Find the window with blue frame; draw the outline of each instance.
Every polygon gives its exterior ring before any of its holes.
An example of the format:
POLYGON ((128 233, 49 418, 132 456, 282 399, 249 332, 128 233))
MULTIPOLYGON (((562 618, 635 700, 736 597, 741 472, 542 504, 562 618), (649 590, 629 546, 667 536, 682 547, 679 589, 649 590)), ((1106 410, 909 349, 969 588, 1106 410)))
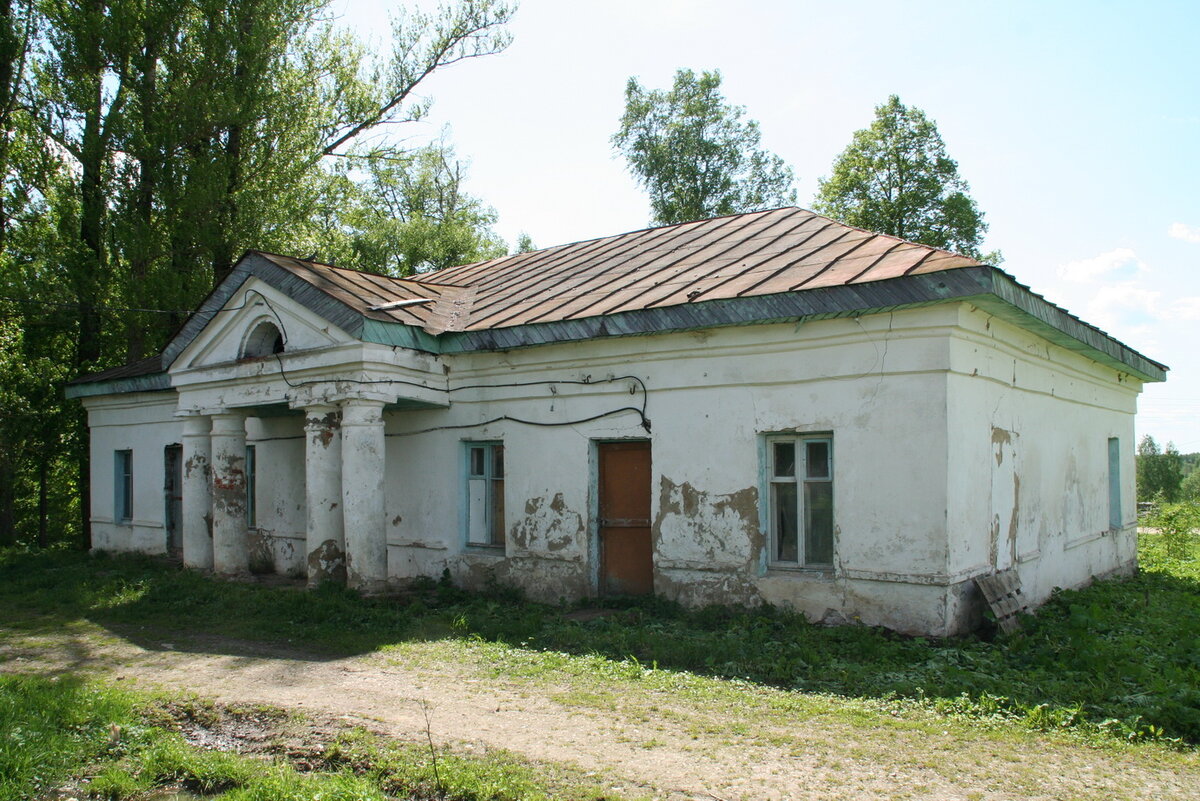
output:
POLYGON ((467 499, 467 541, 469 545, 503 547, 505 542, 504 497, 504 445, 499 442, 466 442, 467 467, 466 487, 467 499))
POLYGON ((132 450, 116 450, 114 464, 114 521, 122 523, 127 523, 131 521, 133 516, 133 475, 132 450))
POLYGON ((772 562, 786 566, 825 568, 832 566, 834 553, 832 439, 829 435, 806 436, 792 435, 774 435, 767 438, 767 451, 769 486, 768 505, 772 562))

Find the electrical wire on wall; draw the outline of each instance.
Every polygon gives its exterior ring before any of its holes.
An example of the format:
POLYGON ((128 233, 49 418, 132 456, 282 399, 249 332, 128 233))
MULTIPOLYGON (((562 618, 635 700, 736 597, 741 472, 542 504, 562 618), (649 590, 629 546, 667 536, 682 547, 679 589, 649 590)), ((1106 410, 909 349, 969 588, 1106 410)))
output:
MULTIPOLYGON (((641 406, 627 405, 582 418, 562 421, 539 421, 507 415, 502 415, 480 422, 435 426, 415 431, 385 434, 390 437, 409 436, 443 430, 460 430, 480 427, 503 421, 539 427, 560 427, 578 425, 631 412, 639 416, 640 425, 648 434, 651 430, 651 421, 646 415, 648 392, 643 379, 635 375, 608 376, 601 379, 594 379, 589 375, 579 379, 561 379, 462 385, 442 388, 404 379, 362 379, 348 378, 301 380, 294 381, 288 375, 280 353, 275 354, 280 376, 288 387, 294 389, 325 384, 383 385, 405 385, 447 394, 469 390, 546 386, 552 387, 552 393, 557 394, 555 387, 563 385, 592 386, 630 381, 629 394, 637 396, 639 388, 641 393, 641 406)), ((285 347, 288 340, 286 328, 281 317, 266 297, 256 290, 249 289, 245 295, 253 293, 260 298, 277 322, 285 347)), ((247 298, 239 308, 244 308, 248 302, 247 298)))

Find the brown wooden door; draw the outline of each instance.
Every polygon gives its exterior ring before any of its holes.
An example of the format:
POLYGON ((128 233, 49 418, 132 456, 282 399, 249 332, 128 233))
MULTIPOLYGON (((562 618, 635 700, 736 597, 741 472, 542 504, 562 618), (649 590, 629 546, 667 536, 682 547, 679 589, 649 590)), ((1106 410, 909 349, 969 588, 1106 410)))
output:
POLYGON ((600 573, 600 592, 609 595, 649 594, 653 592, 653 562, 651 538, 651 449, 648 440, 599 443, 599 519, 601 564, 600 573))

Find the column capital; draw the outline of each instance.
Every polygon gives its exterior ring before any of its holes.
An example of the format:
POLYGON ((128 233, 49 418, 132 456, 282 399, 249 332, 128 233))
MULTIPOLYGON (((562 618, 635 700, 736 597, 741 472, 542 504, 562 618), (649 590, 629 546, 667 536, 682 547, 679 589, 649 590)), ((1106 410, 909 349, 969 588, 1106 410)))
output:
POLYGON ((190 413, 185 415, 179 415, 182 421, 184 437, 194 437, 207 436, 211 430, 211 423, 208 417, 194 413, 190 413))
POLYGON ((382 412, 386 402, 381 400, 366 398, 349 398, 341 401, 342 417, 342 427, 358 425, 378 425, 382 423, 382 412))
POLYGON ((244 436, 245 430, 245 420, 248 415, 246 411, 234 409, 224 411, 210 415, 212 434, 239 434, 244 436))

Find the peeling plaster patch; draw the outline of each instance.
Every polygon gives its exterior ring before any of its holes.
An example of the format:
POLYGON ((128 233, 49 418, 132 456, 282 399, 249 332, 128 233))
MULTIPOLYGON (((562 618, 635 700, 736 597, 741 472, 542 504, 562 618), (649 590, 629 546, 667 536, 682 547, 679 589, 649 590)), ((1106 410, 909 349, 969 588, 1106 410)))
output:
POLYGON ((305 422, 306 426, 311 432, 311 440, 314 445, 318 445, 323 448, 328 448, 334 436, 340 428, 341 424, 339 413, 334 410, 320 417, 315 416, 307 418, 305 422))
POLYGON ((307 561, 308 569, 308 582, 311 587, 326 581, 332 581, 338 583, 345 583, 347 579, 347 572, 345 556, 339 544, 334 539, 329 539, 322 542, 317 549, 309 553, 307 561))
POLYGON ((548 502, 546 497, 528 499, 525 504, 525 515, 513 525, 509 535, 517 556, 539 556, 578 562, 583 560, 586 537, 585 517, 567 507, 562 493, 556 493, 548 502))
POLYGON ((209 465, 207 457, 201 454, 193 454, 184 462, 184 478, 191 478, 194 473, 199 477, 208 478, 209 474, 209 465))
POLYGON ((752 487, 729 494, 712 494, 698 490, 687 483, 677 484, 664 475, 660 481, 660 494, 657 514, 652 526, 652 535, 656 565, 706 571, 737 571, 752 575, 765 541, 758 525, 758 490, 752 487))
POLYGON ((1002 464, 1004 456, 1004 447, 1007 446, 1011 447, 1011 434, 1009 431, 993 426, 991 439, 994 450, 997 466, 1002 464))

